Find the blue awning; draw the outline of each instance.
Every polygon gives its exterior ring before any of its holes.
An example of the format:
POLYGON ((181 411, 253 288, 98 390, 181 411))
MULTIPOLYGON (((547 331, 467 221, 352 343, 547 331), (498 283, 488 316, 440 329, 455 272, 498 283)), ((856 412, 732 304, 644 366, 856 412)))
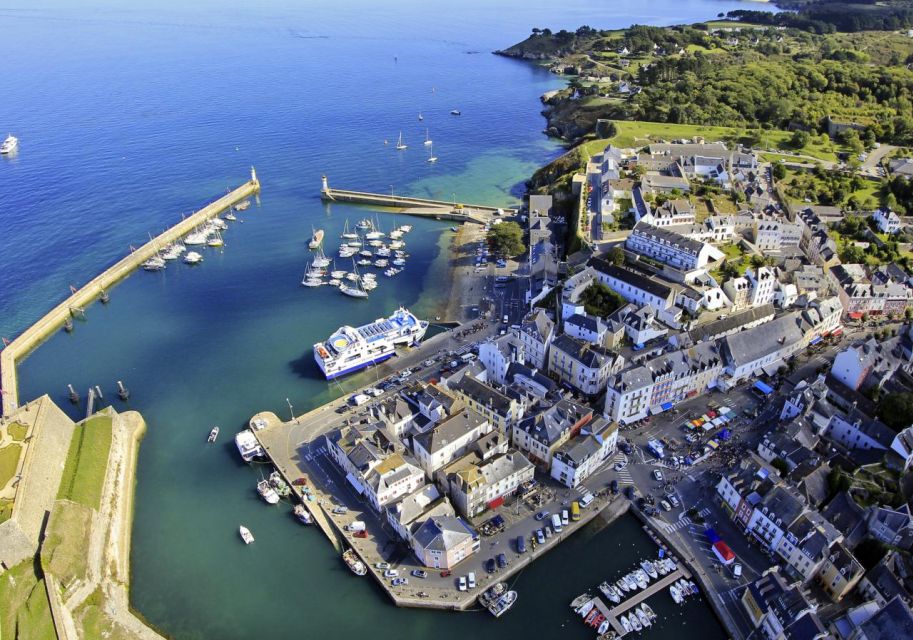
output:
POLYGON ((668 402, 661 404, 661 409, 664 411, 669 410, 673 408, 673 404, 671 402, 668 402))
POLYGON ((818 344, 822 342, 822 338, 820 336, 816 336, 810 341, 810 345, 814 345, 818 344))
POLYGON ((754 383, 754 388, 760 391, 765 395, 769 395, 773 393, 773 389, 762 381, 759 380, 754 383))

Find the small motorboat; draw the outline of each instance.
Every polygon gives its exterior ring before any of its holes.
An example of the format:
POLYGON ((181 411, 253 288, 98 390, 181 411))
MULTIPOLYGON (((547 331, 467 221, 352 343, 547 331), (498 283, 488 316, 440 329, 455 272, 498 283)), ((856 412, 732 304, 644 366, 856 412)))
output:
POLYGON ((305 525, 309 525, 313 523, 313 520, 311 515, 308 511, 302 504, 299 504, 294 507, 293 512, 295 516, 301 523, 305 525))
POLYGON ((637 616, 639 621, 644 628, 650 627, 652 623, 649 618, 643 610, 639 608, 635 608, 634 612, 637 616))
POLYGON ((18 148, 18 139, 10 133, 0 146, 0 154, 11 154, 15 152, 18 148))
POLYGON ((641 569, 646 573, 653 579, 658 579, 658 573, 653 563, 645 560, 640 563, 641 569))
POLYGON ((595 604, 594 600, 590 600, 583 605, 577 609, 577 613, 584 619, 594 608, 595 604))
POLYGON ((461 111, 457 109, 454 109, 450 111, 450 114, 455 116, 459 116, 461 115, 461 111))
POLYGON ((242 525, 239 528, 239 532, 242 540, 248 545, 254 542, 255 540, 253 535, 249 529, 242 525))
POLYGON ((617 588, 619 588, 624 592, 630 591, 630 587, 626 580, 622 579, 617 580, 615 584, 617 588))
POLYGON ((688 581, 688 585, 690 588, 692 594, 695 595, 699 595, 700 591, 698 587, 695 582, 691 581, 688 581))
POLYGON ((192 251, 186 254, 183 260, 184 263, 190 265, 194 265, 198 264, 203 261, 203 256, 197 252, 192 251))
POLYGON ((610 627, 610 623, 608 619, 604 619, 597 628, 597 632, 600 636, 608 631, 609 627, 610 627))
POLYGON ((681 604, 683 600, 681 593, 677 586, 673 584, 669 588, 669 592, 673 600, 677 604, 681 604))
POLYGON ((657 616, 650 606, 646 603, 641 603, 640 607, 647 616, 651 623, 657 619, 657 616))
POLYGON ((627 616, 623 615, 619 617, 619 622, 626 633, 631 632, 633 628, 627 616))
POLYGON ((208 443, 214 443, 218 437, 220 429, 218 426, 214 426, 209 433, 207 440, 208 443))
POLYGON ((251 201, 248 199, 237 204, 232 208, 236 211, 243 211, 247 209, 251 206, 251 201))
POLYGON ((229 211, 224 217, 225 220, 232 221, 236 221, 237 219, 236 215, 233 212, 229 211))
POLYGON ((636 580, 637 584, 640 589, 646 589, 648 585, 648 578, 646 574, 639 570, 635 574, 634 579, 636 580))
POLYGON ((643 626, 637 616, 633 611, 629 616, 629 621, 635 632, 639 632, 643 630, 643 626))
POLYGON ((366 565, 358 558, 353 549, 350 548, 343 553, 342 557, 344 561, 349 568, 355 575, 362 576, 366 575, 367 571, 366 565))
POLYGON ((160 271, 164 269, 166 265, 165 259, 159 256, 155 256, 150 258, 142 263, 142 268, 147 271, 160 271))
POLYGON ((588 601, 592 600, 592 596, 588 591, 578 596, 570 603, 570 607, 575 610, 583 606, 588 601))

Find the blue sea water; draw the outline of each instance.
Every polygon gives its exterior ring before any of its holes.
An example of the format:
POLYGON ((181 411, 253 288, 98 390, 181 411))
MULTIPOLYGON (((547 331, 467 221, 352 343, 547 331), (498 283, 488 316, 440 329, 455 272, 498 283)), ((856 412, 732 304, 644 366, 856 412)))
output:
MULTIPOLYGON (((570 541, 520 578, 521 602, 497 627, 481 616, 407 612, 390 607, 368 581, 353 580, 320 535, 259 504, 251 488, 257 473, 237 463, 229 443, 207 448, 204 435, 217 423, 227 437, 258 410, 300 413, 354 384, 326 384, 310 357, 310 346, 340 324, 366 322, 403 304, 432 314, 451 294, 441 261, 448 224, 412 219, 407 270, 396 280, 385 280, 367 303, 299 286, 312 227, 320 226, 334 241, 347 218, 354 223, 367 210, 318 201, 321 173, 341 187, 508 205, 515 203, 521 181, 561 149, 543 135, 538 97, 562 82, 538 66, 489 54, 525 37, 532 27, 569 28, 693 22, 745 4, 720 0, 660 0, 643 6, 613 1, 525 2, 267 2, 65 2, 12 3, 0 8, 4 50, 0 135, 9 130, 21 139, 18 155, 0 160, 0 335, 13 337, 68 294, 68 285, 84 283, 127 251, 245 178, 254 165, 262 182, 262 197, 226 234, 224 251, 207 250, 201 266, 170 265, 162 274, 137 273, 113 290, 110 305, 93 304, 73 334, 56 335, 19 366, 22 399, 48 393, 75 415, 85 408, 66 405, 66 383, 82 391, 97 383, 110 395, 118 378, 124 380, 150 426, 140 454, 132 561, 132 605, 165 633, 182 638, 286 637, 325 634, 393 638, 560 634, 584 637, 583 625, 567 619, 565 602, 598 576, 622 567, 615 551, 632 546, 650 547, 627 520, 602 533, 570 541), (255 550, 237 543, 237 524, 243 520, 258 536, 255 550), (429 129, 439 163, 430 166, 421 140, 429 129), (401 131, 410 149, 398 154, 391 145, 401 131)), ((652 632, 660 638, 697 624, 710 613, 696 606, 679 619, 669 604, 669 624, 652 632)), ((712 619, 701 633, 722 637, 712 619)), ((387 213, 378 213, 382 225, 394 223, 387 213)))

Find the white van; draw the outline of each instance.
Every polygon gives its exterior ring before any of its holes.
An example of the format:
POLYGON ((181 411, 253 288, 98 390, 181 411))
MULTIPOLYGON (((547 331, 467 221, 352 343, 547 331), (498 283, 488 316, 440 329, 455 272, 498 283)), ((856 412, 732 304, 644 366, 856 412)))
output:
POLYGON ((476 356, 472 353, 465 353, 467 354, 463 354, 460 358, 464 363, 469 363, 475 360, 476 356))
POLYGON ((566 526, 569 524, 569 520, 568 511, 565 509, 563 509, 561 515, 562 526, 566 526))
POLYGON ((579 501, 580 508, 585 508, 595 499, 592 493, 586 492, 579 501))
POLYGON ((742 566, 740 563, 736 563, 733 567, 733 576, 737 579, 741 577, 742 573, 742 566))
POLYGON ((560 515, 556 513, 552 515, 551 519, 552 527, 555 533, 560 533, 562 529, 562 519, 560 515))

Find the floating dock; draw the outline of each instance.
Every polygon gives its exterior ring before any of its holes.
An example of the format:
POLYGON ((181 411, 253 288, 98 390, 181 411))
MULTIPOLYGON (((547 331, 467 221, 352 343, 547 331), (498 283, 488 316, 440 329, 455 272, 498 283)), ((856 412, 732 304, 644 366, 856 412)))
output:
POLYGON ((340 202, 367 205, 393 209, 399 213, 445 220, 486 224, 492 216, 500 212, 506 215, 515 215, 517 210, 483 205, 461 203, 455 200, 453 202, 403 196, 398 196, 392 193, 385 194, 330 188, 326 176, 322 176, 321 199, 327 202, 340 202))
POLYGON ((135 250, 84 285, 27 329, 0 352, 0 387, 2 391, 3 416, 10 416, 19 405, 16 364, 62 326, 73 316, 74 310, 81 310, 103 295, 105 291, 132 273, 137 267, 157 253, 162 247, 179 239, 191 232, 194 228, 228 209, 235 204, 259 192, 260 185, 255 171, 252 167, 250 181, 212 202, 135 250))

